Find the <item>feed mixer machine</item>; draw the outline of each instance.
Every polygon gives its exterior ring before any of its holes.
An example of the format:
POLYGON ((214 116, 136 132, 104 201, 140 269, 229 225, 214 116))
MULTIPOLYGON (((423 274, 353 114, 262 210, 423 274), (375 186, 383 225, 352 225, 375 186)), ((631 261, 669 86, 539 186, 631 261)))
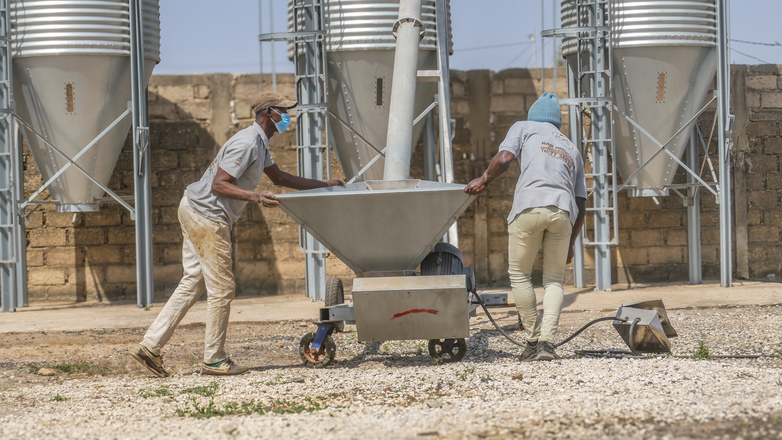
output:
POLYGON ((304 336, 299 347, 304 363, 318 368, 327 365, 334 359, 336 347, 330 335, 340 323, 355 323, 358 341, 430 339, 429 352, 436 361, 458 361, 465 355, 465 338, 469 336, 470 295, 475 289, 471 268, 462 268, 461 254, 455 246, 439 242, 474 198, 463 191, 465 185, 410 179, 412 148, 420 133, 413 120, 434 99, 435 89, 430 81, 417 88, 421 73, 448 68, 439 63, 435 53, 447 43, 447 33, 436 29, 435 10, 446 11, 446 0, 414 0, 365 2, 345 0, 326 1, 327 43, 330 83, 330 108, 334 113, 332 131, 334 148, 347 177, 357 181, 345 185, 278 195, 279 207, 355 272, 351 303, 321 308, 317 331, 304 336), (359 148, 356 133, 386 153, 373 159, 365 144, 359 148), (349 130, 334 121, 339 117, 353 125, 349 130), (420 275, 415 275, 420 263, 420 275))

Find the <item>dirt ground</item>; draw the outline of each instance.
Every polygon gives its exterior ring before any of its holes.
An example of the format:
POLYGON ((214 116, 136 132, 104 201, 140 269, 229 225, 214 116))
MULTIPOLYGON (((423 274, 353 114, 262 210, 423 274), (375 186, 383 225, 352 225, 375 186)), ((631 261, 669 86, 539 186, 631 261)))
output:
MULTIPOLYGON (((141 339, 145 328, 99 330, 3 333, 0 342, 0 391, 21 390, 32 385, 50 382, 78 381, 96 375, 121 378, 150 377, 149 372, 137 364, 127 353, 141 339), (86 365, 90 367, 67 373, 60 371, 52 378, 35 374, 39 367, 58 365, 86 365)), ((315 329, 312 323, 304 321, 280 321, 276 322, 234 322, 230 324, 227 349, 232 358, 256 371, 272 370, 282 368, 307 374, 298 354, 299 341, 303 335, 315 329)), ((779 412, 764 417, 703 423, 666 424, 652 423, 648 428, 655 438, 686 438, 701 439, 724 438, 782 438, 782 407, 779 412)), ((342 366, 376 362, 388 365, 398 362, 413 366, 431 364, 431 360, 419 344, 400 345, 402 353, 390 355, 381 343, 360 344, 355 339, 355 327, 347 326, 346 332, 333 336, 339 348, 335 363, 342 366)), ((195 374, 201 361, 204 333, 204 324, 188 324, 180 327, 165 350, 166 365, 177 375, 195 374)), ((626 349, 609 323, 597 324, 574 340, 574 346, 562 351, 566 355, 576 348, 600 341, 599 346, 626 349)), ((561 315, 560 335, 568 335, 596 316, 594 312, 572 312, 561 315)), ((683 323, 704 318, 700 315, 720 316, 726 313, 725 308, 679 310, 677 318, 683 323)), ((505 330, 520 338, 513 309, 496 309, 499 322, 505 330)), ((488 431, 474 433, 474 438, 499 438, 514 437, 514 432, 488 431)), ((679 354, 693 350, 695 341, 708 335, 702 331, 685 341, 686 348, 679 345, 679 354)), ((753 308, 768 315, 779 324, 778 307, 768 309, 753 308)), ((474 328, 472 333, 496 332, 484 319, 479 328, 474 328)), ((782 361, 777 356, 766 361, 771 368, 782 369, 782 361)), ((514 351, 509 356, 518 356, 514 351)))

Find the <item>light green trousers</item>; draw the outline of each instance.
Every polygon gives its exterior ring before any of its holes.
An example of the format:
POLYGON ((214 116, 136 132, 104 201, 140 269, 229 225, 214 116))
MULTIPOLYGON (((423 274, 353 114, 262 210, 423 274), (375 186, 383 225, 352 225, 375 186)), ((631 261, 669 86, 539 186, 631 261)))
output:
POLYGON ((554 343, 564 296, 563 282, 564 272, 572 229, 568 212, 553 206, 539 208, 529 208, 517 216, 508 226, 509 236, 509 274, 514 297, 528 341, 534 342, 539 340, 554 343), (538 322, 537 301, 530 277, 534 263, 541 246, 543 250, 543 275, 544 295, 542 320, 538 322))

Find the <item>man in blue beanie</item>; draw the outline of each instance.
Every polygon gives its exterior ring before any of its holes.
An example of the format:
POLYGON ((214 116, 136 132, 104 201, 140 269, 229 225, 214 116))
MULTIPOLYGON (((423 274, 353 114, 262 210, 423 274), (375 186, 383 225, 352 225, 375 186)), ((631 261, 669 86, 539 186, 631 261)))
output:
POLYGON ((514 159, 518 160, 521 172, 515 190, 513 205, 508 217, 509 247, 509 272, 514 299, 528 340, 521 356, 521 361, 557 359, 554 343, 564 296, 563 282, 565 265, 572 260, 574 242, 581 229, 585 215, 586 189, 583 159, 574 144, 561 131, 561 111, 556 95, 546 92, 530 108, 527 121, 519 121, 512 126, 486 171, 467 185, 464 192, 475 195, 485 190, 488 185, 506 171, 514 159), (545 291, 542 320, 538 322, 537 303, 530 276, 535 259, 541 246, 543 250, 543 282, 545 291))

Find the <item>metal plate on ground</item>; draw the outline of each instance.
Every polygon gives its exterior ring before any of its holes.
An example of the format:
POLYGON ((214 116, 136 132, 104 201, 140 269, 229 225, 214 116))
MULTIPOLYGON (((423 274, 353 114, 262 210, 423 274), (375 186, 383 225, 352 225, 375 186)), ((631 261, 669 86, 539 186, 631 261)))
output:
POLYGON ((623 306, 617 311, 616 318, 625 318, 628 320, 624 322, 617 320, 613 321, 614 327, 631 350, 635 352, 644 353, 666 353, 671 351, 671 346, 670 342, 666 336, 658 314, 655 310, 647 310, 623 306))
POLYGON ((356 323, 358 341, 411 340, 418 339, 469 338, 469 305, 466 286, 466 277, 462 275, 450 275, 448 276, 423 276, 360 278, 355 278, 352 292, 356 323))

